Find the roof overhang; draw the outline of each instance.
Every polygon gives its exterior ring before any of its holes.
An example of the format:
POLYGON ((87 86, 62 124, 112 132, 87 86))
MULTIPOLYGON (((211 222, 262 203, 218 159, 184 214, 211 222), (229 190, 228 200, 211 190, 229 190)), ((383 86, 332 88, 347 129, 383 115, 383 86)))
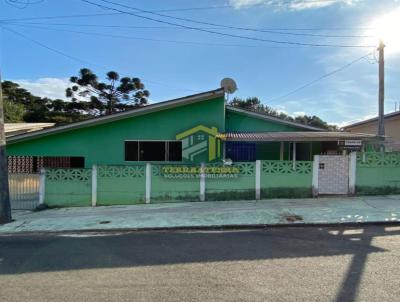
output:
POLYGON ((157 103, 134 109, 90 119, 70 124, 34 132, 15 136, 7 138, 7 143, 16 143, 22 141, 41 137, 87 127, 104 124, 110 122, 143 115, 164 110, 186 105, 224 96, 226 94, 222 88, 220 89, 214 90, 167 101, 157 103))
POLYGON ((5 134, 7 138, 9 137, 18 135, 26 133, 30 133, 48 128, 52 127, 56 124, 54 123, 5 123, 5 134))
POLYGON ((285 125, 293 126, 299 128, 306 130, 317 131, 324 131, 324 129, 303 124, 295 122, 287 121, 280 118, 265 114, 253 111, 251 111, 227 105, 226 109, 230 111, 243 114, 248 116, 251 117, 260 119, 285 125))
POLYGON ((360 133, 338 132, 229 132, 227 133, 221 133, 217 135, 217 138, 226 141, 249 142, 324 142, 346 140, 377 141, 382 140, 375 135, 369 134, 360 133))

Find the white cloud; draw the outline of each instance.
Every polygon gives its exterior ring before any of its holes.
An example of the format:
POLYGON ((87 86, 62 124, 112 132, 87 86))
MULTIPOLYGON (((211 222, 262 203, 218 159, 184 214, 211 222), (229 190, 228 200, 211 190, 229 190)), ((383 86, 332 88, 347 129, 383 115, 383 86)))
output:
POLYGON ((291 1, 281 0, 230 0, 230 4, 234 6, 237 9, 254 6, 261 5, 270 6, 274 6, 280 8, 292 10, 301 10, 321 8, 330 6, 338 4, 348 5, 352 5, 360 0, 295 0, 291 1))
POLYGON ((66 99, 65 95, 65 91, 70 85, 69 79, 64 78, 40 78, 36 80, 27 80, 23 79, 17 80, 12 80, 16 83, 36 96, 45 97, 53 99, 66 99))
POLYGON ((295 117, 304 116, 307 114, 303 111, 295 111, 297 112, 293 112, 293 114, 295 117))

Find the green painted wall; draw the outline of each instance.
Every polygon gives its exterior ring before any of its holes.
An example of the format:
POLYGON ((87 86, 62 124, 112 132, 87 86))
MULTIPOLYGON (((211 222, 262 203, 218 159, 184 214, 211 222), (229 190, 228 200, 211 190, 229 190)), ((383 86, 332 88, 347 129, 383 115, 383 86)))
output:
POLYGON ((272 160, 268 161, 262 161, 261 165, 261 198, 297 198, 312 197, 312 161, 306 161, 296 162, 296 169, 293 171, 293 163, 290 161, 281 161, 272 160))
POLYGON ((172 164, 168 165, 153 165, 152 169, 151 190, 151 203, 178 202, 199 201, 199 195, 200 181, 198 177, 190 178, 184 178, 180 179, 172 178, 167 178, 162 174, 161 169, 168 166, 178 166, 176 164, 172 164))
POLYGON ((226 128, 225 126, 227 132, 241 131, 246 132, 258 132, 267 131, 274 132, 297 131, 305 131, 304 128, 293 126, 265 120, 260 118, 251 117, 245 114, 231 111, 228 108, 226 111, 226 128))
MULTIPOLYGON (((111 165, 130 164, 124 161, 124 140, 175 140, 176 134, 180 133, 201 124, 207 127, 217 127, 220 132, 224 131, 225 127, 225 116, 224 97, 217 98, 192 104, 129 118, 104 124, 73 130, 67 132, 51 135, 17 143, 12 143, 7 145, 7 155, 34 156, 81 156, 85 157, 85 167, 90 167, 94 164, 107 164, 111 165)), ((201 161, 207 159, 206 154, 204 158, 198 157, 195 161, 201 161)))
POLYGON ((145 174, 145 164, 135 164, 137 165, 121 166, 98 166, 97 189, 97 205, 101 206, 110 205, 120 205, 139 204, 145 202, 145 183, 146 179, 145 174))
MULTIPOLYGON (((255 162, 236 162, 230 167, 235 167, 239 169, 240 173, 233 178, 214 178, 210 177, 206 178, 205 185, 205 196, 207 201, 237 200, 255 200, 255 162)), ((215 165, 207 165, 207 167, 223 167, 221 166, 215 165)))
POLYGON ((378 152, 367 152, 365 153, 357 153, 356 187, 357 194, 362 195, 391 194, 400 194, 400 152, 392 152, 388 153, 378 152))
MULTIPOLYGON (((241 131, 246 132, 261 132, 265 131, 272 132, 283 132, 304 131, 308 131, 303 128, 290 125, 287 125, 254 117, 249 116, 245 114, 231 111, 228 109, 226 112, 226 131, 229 132, 241 131)), ((267 142, 265 143, 256 143, 256 158, 260 160, 280 160, 280 142, 267 142)), ((320 154, 320 142, 313 142, 313 154, 320 154)), ((285 141, 284 148, 284 159, 289 159, 289 143, 285 141)))
POLYGON ((86 206, 91 206, 91 190, 92 186, 91 181, 91 169, 50 169, 46 171, 45 192, 45 203, 51 207, 63 207, 86 206))
MULTIPOLYGON (((114 166, 97 166, 97 206, 141 204, 145 203, 146 179, 145 165, 137 164, 136 165, 114 166)), ((295 172, 290 161, 262 161, 261 182, 261 198, 292 197, 311 197, 312 167, 312 162, 297 162, 295 172)), ((91 206, 92 178, 92 169, 48 169, 46 172, 45 203, 52 207, 91 206)), ((207 175, 205 182, 205 197, 207 201, 255 199, 255 162, 240 162, 228 167, 229 168, 238 170, 230 177, 216 173, 207 175)), ((200 201, 200 180, 197 173, 193 178, 181 177, 182 173, 172 174, 177 178, 169 178, 162 171, 162 167, 180 167, 174 163, 168 164, 153 164, 151 175, 151 203, 180 202, 200 201)), ((216 169, 228 169, 220 164, 207 164, 205 168, 216 169)), ((198 165, 180 165, 184 167, 201 167, 198 165)))

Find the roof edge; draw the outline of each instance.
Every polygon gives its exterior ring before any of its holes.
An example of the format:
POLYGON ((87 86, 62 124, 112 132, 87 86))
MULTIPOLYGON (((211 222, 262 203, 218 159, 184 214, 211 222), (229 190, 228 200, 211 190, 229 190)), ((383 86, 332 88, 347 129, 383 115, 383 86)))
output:
POLYGON ((137 108, 109 115, 94 118, 65 125, 37 131, 29 133, 14 136, 7 138, 7 143, 11 144, 35 138, 55 134, 86 127, 89 127, 106 123, 110 121, 115 121, 137 116, 143 115, 163 110, 208 100, 217 97, 224 96, 225 92, 222 88, 217 89, 183 97, 166 101, 160 102, 137 108))
MULTIPOLYGON (((367 119, 362 121, 356 122, 342 127, 342 129, 346 129, 348 128, 357 126, 372 122, 378 121, 378 117, 374 117, 374 118, 367 119)), ((400 115, 400 111, 397 111, 389 113, 383 116, 385 120, 388 119, 395 117, 398 115, 400 115)))
POLYGON ((277 122, 283 124, 297 127, 309 130, 318 131, 326 131, 326 129, 310 126, 295 122, 287 121, 284 120, 280 118, 257 112, 240 108, 235 107, 233 106, 227 105, 225 109, 245 114, 249 116, 266 120, 277 122))

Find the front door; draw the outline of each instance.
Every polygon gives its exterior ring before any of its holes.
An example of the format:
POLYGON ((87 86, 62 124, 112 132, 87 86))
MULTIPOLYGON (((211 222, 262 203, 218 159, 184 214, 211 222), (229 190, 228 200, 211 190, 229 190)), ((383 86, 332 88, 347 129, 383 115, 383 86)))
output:
POLYGON ((349 193, 349 156, 335 155, 320 155, 319 158, 318 183, 318 190, 319 194, 330 194, 334 195, 347 194, 349 193))

